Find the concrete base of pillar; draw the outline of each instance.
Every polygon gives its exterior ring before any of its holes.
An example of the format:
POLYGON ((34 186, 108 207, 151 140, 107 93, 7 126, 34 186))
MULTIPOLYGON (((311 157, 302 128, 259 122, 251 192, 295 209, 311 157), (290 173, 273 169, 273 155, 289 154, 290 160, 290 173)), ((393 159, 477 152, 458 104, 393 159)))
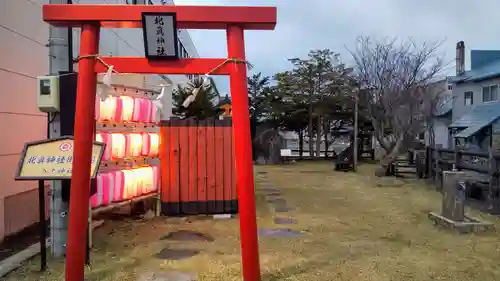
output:
POLYGON ((428 216, 431 221, 436 225, 443 228, 450 229, 457 231, 464 234, 467 233, 476 233, 488 231, 494 231, 495 229, 494 225, 491 223, 483 221, 477 218, 473 218, 465 215, 465 221, 454 221, 447 218, 437 213, 431 212, 428 216))

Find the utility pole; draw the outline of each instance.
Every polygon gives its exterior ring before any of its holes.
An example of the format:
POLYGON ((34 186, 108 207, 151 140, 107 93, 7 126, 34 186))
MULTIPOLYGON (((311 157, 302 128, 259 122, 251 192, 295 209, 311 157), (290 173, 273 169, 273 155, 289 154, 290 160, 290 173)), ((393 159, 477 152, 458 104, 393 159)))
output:
MULTIPOLYGON (((68 187, 69 183, 68 179, 64 181, 58 180, 52 182, 50 196, 50 230, 51 254, 56 257, 62 257, 65 253, 65 249, 67 236, 68 222, 68 212, 69 204, 63 200, 63 189, 68 187)), ((49 32, 49 61, 50 75, 59 75, 61 71, 67 72, 72 71, 72 62, 70 41, 71 39, 71 28, 58 28, 51 26, 49 32)), ((49 114, 49 138, 61 137, 61 122, 59 113, 49 114)), ((50 0, 49 4, 70 4, 69 0, 50 0)))

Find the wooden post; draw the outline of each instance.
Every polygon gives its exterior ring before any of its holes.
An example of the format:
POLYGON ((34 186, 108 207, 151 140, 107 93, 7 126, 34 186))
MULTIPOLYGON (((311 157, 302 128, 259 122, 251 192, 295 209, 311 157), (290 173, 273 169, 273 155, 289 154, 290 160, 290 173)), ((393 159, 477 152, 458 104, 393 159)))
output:
POLYGON ((421 179, 425 177, 425 164, 426 160, 425 159, 426 151, 418 150, 420 151, 416 151, 416 161, 417 175, 419 179, 421 179))
POLYGON ((414 164, 414 151, 412 150, 408 150, 408 162, 410 165, 414 164))
POLYGON ((435 146, 434 157, 433 161, 434 179, 433 177, 434 182, 437 186, 437 189, 441 191, 442 191, 443 187, 441 168, 439 162, 439 161, 441 157, 440 152, 441 147, 442 149, 442 145, 438 145, 440 144, 436 145, 435 146))
MULTIPOLYGON (((236 180, 238 188, 238 203, 240 227, 240 239, 241 247, 243 280, 250 281, 257 281, 261 280, 260 272, 259 251, 259 242, 257 232, 256 208, 252 153, 252 143, 250 131, 247 79, 247 72, 246 65, 241 63, 233 63, 233 68, 230 74, 230 82, 232 106, 234 108, 233 117, 233 136, 239 140, 235 142, 235 152, 236 180)), ((244 31, 241 25, 229 25, 227 28, 227 41, 228 57, 234 59, 245 60, 244 35, 244 31)))
POLYGON ((431 176, 431 172, 432 154, 431 147, 429 146, 426 147, 425 162, 425 178, 429 178, 431 176))
POLYGON ((45 272, 47 268, 47 256, 46 252, 47 246, 46 248, 47 231, 45 203, 45 184, 43 180, 39 180, 38 183, 39 214, 40 248, 40 271, 45 272))
POLYGON ((463 187, 463 183, 462 181, 465 175, 465 172, 453 171, 443 171, 443 189, 442 212, 442 216, 448 219, 455 221, 464 221, 465 194, 465 190, 463 187))
POLYGON ((494 214, 500 213, 500 204, 499 199, 497 193, 499 179, 497 173, 498 169, 498 165, 494 156, 493 150, 490 146, 489 151, 489 162, 488 160, 489 168, 489 179, 488 199, 487 197, 488 203, 488 210, 494 214))

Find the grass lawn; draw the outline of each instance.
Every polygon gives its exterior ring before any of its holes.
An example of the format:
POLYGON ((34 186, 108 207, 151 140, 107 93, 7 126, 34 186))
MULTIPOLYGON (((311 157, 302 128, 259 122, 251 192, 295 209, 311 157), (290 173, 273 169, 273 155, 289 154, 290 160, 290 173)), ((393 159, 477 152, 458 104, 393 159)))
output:
MULTIPOLYGON (((421 181, 409 180, 405 185, 394 185, 373 177, 374 165, 363 165, 358 173, 334 172, 330 163, 320 162, 275 166, 258 166, 255 171, 268 174, 257 174, 257 196, 259 228, 290 228, 302 233, 302 237, 260 238, 260 252, 263 281, 284 280, 324 281, 341 280, 428 281, 432 280, 477 281, 500 280, 500 236, 496 233, 486 233, 473 235, 460 235, 435 228, 427 217, 428 212, 440 210, 441 196, 421 181), (262 187, 263 177, 276 188, 280 189, 287 205, 296 208, 288 213, 276 213, 266 201, 262 187), (297 225, 274 225, 273 216, 295 218, 297 225)), ((209 219, 195 219, 184 221, 160 217, 150 221, 110 221, 96 231, 91 270, 87 268, 87 280, 120 281, 137 280, 137 276, 146 271, 176 271, 197 273, 197 280, 229 281, 241 279, 238 231, 238 220, 216 221, 209 219), (175 230, 194 230, 214 237, 214 242, 174 242, 159 239, 175 230), (194 249, 199 251, 199 255, 179 261, 164 261, 153 256, 165 247, 176 249, 194 249)), ((43 275, 36 273, 39 261, 35 258, 20 270, 9 275, 5 280, 11 281, 44 280, 63 280, 63 263, 55 261, 49 262, 50 271, 43 275)), ((495 217, 474 214, 495 223, 500 230, 500 223, 495 217)))

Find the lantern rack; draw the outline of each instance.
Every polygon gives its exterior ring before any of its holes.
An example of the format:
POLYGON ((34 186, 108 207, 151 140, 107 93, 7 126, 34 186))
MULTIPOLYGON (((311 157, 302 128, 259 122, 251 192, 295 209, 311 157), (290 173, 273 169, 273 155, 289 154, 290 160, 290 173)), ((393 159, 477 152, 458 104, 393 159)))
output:
MULTIPOLYGON (((123 134, 136 133, 159 133, 160 128, 154 120, 151 122, 137 121, 106 121, 96 120, 95 129, 96 133, 119 133, 123 134)), ((102 161, 98 171, 100 174, 123 170, 137 169, 143 167, 154 166, 159 167, 159 159, 157 155, 152 156, 133 156, 117 159, 102 161)), ((111 84, 110 87, 101 87, 107 95, 115 97, 126 96, 134 98, 148 99, 151 100, 157 99, 161 92, 152 90, 115 84, 111 84)), ((156 202, 157 208, 156 213, 160 212, 158 206, 160 195, 160 191, 159 182, 156 182, 157 189, 155 192, 139 195, 136 197, 123 200, 124 201, 110 203, 109 205, 99 206, 92 208, 92 215, 107 212, 142 201, 156 198, 158 201, 156 202)), ((103 85, 103 82, 97 83, 103 85)))
MULTIPOLYGON (((129 87, 122 85, 115 84, 111 84, 109 89, 105 92, 111 96, 128 96, 138 98, 152 99, 156 99, 157 97, 161 92, 152 90, 145 89, 134 87, 129 87)), ((103 85, 102 81, 97 83, 103 85)))
POLYGON ((97 121, 96 124, 96 129, 98 132, 119 133, 134 133, 158 132, 159 128, 156 123, 149 123, 127 122, 117 122, 101 121, 97 121))
POLYGON ((155 198, 159 201, 158 192, 153 192, 148 194, 147 194, 130 199, 123 201, 100 207, 98 207, 94 209, 92 209, 92 215, 95 216, 99 214, 111 211, 131 204, 150 199, 154 199, 155 198))
POLYGON ((128 158, 120 159, 116 160, 102 161, 98 172, 110 172, 115 170, 130 169, 138 168, 150 165, 155 166, 159 164, 159 157, 130 157, 128 158))

